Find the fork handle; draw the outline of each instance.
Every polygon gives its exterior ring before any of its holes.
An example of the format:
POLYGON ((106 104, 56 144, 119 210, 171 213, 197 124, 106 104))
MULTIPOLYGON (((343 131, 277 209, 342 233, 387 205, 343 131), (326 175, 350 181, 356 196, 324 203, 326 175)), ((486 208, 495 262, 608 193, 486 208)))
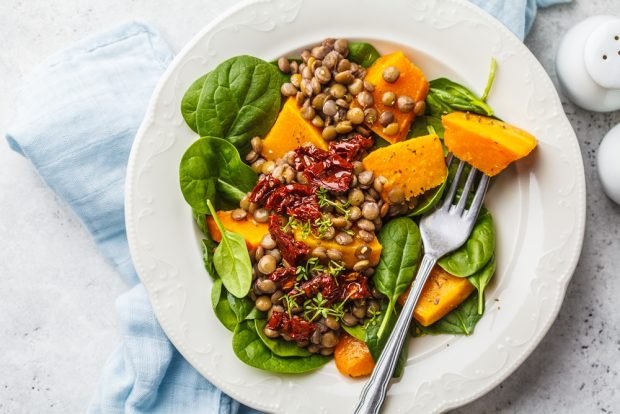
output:
POLYGON ((437 263, 437 258, 433 255, 429 254, 425 254, 423 258, 409 294, 405 304, 372 373, 371 377, 363 388, 358 404, 355 409, 354 414, 378 414, 385 398, 389 382, 392 377, 395 367, 409 328, 414 310, 426 281, 433 267, 437 263))

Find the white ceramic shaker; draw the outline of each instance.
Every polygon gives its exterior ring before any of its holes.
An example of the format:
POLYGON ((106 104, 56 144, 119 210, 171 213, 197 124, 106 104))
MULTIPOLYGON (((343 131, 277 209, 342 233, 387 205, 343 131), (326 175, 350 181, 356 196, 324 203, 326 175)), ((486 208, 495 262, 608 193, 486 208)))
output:
MULTIPOLYGON (((610 16, 593 16, 579 23, 567 32, 560 44, 556 60, 556 70, 560 84, 568 98, 579 106, 590 111, 605 112, 620 110, 620 17, 610 16)), ((605 192, 614 201, 620 205, 620 124, 611 130, 603 139, 599 147, 597 164, 599 177, 605 192)))

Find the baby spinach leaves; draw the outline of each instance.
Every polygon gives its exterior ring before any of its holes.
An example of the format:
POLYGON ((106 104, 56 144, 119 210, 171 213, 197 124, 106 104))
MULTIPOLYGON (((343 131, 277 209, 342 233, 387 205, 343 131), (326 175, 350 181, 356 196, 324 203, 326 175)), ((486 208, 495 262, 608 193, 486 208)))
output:
POLYGON ((349 326, 342 324, 342 329, 350 335, 359 340, 362 341, 366 342, 366 330, 365 326, 361 325, 349 326))
MULTIPOLYGON (((382 304, 381 314, 365 326, 365 337, 364 339, 375 362, 378 360, 397 321, 398 316, 394 308, 390 310, 389 305, 382 304)), ((399 355, 393 376, 396 378, 402 376, 408 355, 408 345, 404 344, 399 355)))
MULTIPOLYGON (((389 221, 381 230, 378 236, 379 241, 383 247, 381 258, 373 278, 376 288, 389 298, 388 306, 385 312, 389 315, 393 312, 398 298, 410 284, 415 275, 419 263, 422 250, 422 242, 419 229, 414 221, 406 217, 401 217, 389 221)), ((383 336, 390 318, 384 318, 378 332, 379 337, 383 336)))
POLYGON ((221 278, 215 281, 211 291, 211 301, 213 310, 216 316, 220 321, 228 330, 233 331, 239 322, 235 313, 232 309, 227 299, 227 293, 225 288, 223 287, 221 278))
MULTIPOLYGON (((280 108, 281 97, 280 92, 282 77, 277 67, 260 59, 250 56, 237 56, 223 62, 212 71, 206 75, 195 111, 196 115, 195 120, 197 132, 203 137, 215 137, 225 139, 238 148, 242 155, 249 151, 251 138, 255 136, 265 136, 275 121, 280 108)), ((191 114, 197 88, 196 81, 187 92, 185 113, 190 119, 188 123, 191 127, 191 114)))
POLYGON ((379 52, 371 44, 364 42, 349 42, 349 50, 348 59, 353 62, 357 63, 366 68, 370 67, 380 56, 379 52))
POLYGON ((276 355, 282 357, 306 357, 313 354, 305 348, 298 346, 296 342, 288 342, 282 339, 273 339, 266 336, 264 330, 267 322, 264 320, 256 320, 255 323, 256 330, 258 335, 265 345, 276 355))
POLYGON ((250 288, 252 280, 252 266, 250 258, 244 238, 240 235, 224 228, 212 205, 211 201, 207 200, 208 207, 215 222, 221 234, 221 241, 214 251, 213 258, 213 263, 218 275, 220 276, 223 284, 229 292, 238 298, 244 298, 247 294, 250 288))
POLYGON ((478 292, 478 313, 481 314, 484 312, 484 291, 488 285, 495 272, 496 268, 496 263, 494 255, 487 264, 480 270, 472 275, 468 279, 476 288, 478 292))
POLYGON ((198 213, 208 213, 207 200, 211 200, 218 210, 238 207, 240 199, 255 186, 257 179, 257 175, 249 166, 242 161, 236 148, 227 141, 217 138, 201 138, 194 142, 186 151, 181 160, 179 172, 181 189, 184 197, 188 204, 198 213))
POLYGON ((416 337, 426 335, 452 334, 459 335, 471 335, 474 331, 475 326, 482 316, 478 311, 478 294, 472 295, 460 305, 437 322, 427 327, 422 326, 416 322, 411 328, 411 334, 416 337))
POLYGON ((440 78, 431 81, 428 95, 426 101, 431 115, 437 116, 456 111, 466 111, 488 116, 493 115, 493 110, 480 98, 467 88, 446 78, 440 78))
POLYGON ((495 247, 495 237, 492 216, 484 207, 480 212, 471 235, 464 245, 455 251, 441 258, 438 263, 442 268, 452 275, 464 277, 470 276, 482 269, 489 261, 493 255, 495 247))
POLYGON ((184 119, 187 124, 193 131, 198 132, 196 121, 196 112, 203 86, 208 74, 205 74, 192 83, 184 95, 181 102, 181 112, 184 119))
POLYGON ((238 358, 248 365, 261 369, 278 373, 292 374, 303 373, 315 370, 319 368, 330 360, 330 357, 323 356, 314 354, 310 356, 296 357, 286 357, 278 356, 267 347, 257 332, 255 320, 247 320, 238 324, 234 331, 233 340, 233 350, 238 358))

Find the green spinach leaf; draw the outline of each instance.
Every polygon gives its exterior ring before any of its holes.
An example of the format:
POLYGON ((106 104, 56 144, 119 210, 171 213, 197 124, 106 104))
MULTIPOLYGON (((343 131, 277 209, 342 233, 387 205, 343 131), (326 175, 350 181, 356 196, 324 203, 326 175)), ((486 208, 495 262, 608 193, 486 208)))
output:
POLYGON ((212 205, 210 200, 207 200, 208 207, 217 226, 221 233, 221 240, 214 252, 213 257, 213 262, 216 270, 228 292, 240 299, 245 297, 250 289, 252 278, 252 266, 249 254, 244 238, 240 235, 224 228, 212 205))
POLYGON ((214 265, 213 258, 214 252, 217 247, 217 243, 216 243, 207 232, 206 238, 202 240, 203 250, 203 260, 205 268, 211 277, 215 279, 219 277, 216 270, 214 265))
POLYGON ((250 140, 255 136, 264 136, 274 123, 280 108, 281 97, 280 92, 282 77, 277 67, 260 59, 250 56, 237 56, 225 61, 208 74, 203 85, 196 112, 196 124, 198 132, 202 137, 216 137, 225 139, 239 149, 241 154, 247 153, 250 148, 250 140))
POLYGON ((419 198, 418 203, 412 211, 410 211, 408 215, 411 217, 418 216, 422 215, 432 210, 437 204, 441 199, 444 193, 446 187, 447 179, 441 185, 425 193, 419 198))
POLYGON ((478 292, 478 313, 482 315, 484 311, 484 292, 495 272, 496 268, 496 261, 494 255, 483 269, 479 271, 468 277, 468 279, 476 288, 478 292))
POLYGON ((289 342, 282 339, 273 339, 266 336, 264 330, 267 322, 264 320, 256 320, 255 323, 256 330, 258 335, 264 344, 276 355, 282 357, 307 357, 313 354, 306 349, 299 347, 295 341, 289 342))
MULTIPOLYGON (((368 323, 365 329, 365 337, 364 339, 375 362, 378 360, 395 325, 398 317, 394 309, 389 310, 389 306, 384 304, 381 314, 374 320, 368 323), (384 331, 380 331, 382 326, 386 327, 384 331)), ((408 344, 404 343, 398 358, 393 377, 397 378, 401 377, 405 367, 408 354, 408 344)))
POLYGON ((348 59, 353 62, 357 63, 366 68, 370 67, 380 56, 379 52, 371 44, 364 42, 349 42, 349 50, 348 59))
POLYGON ((416 322, 411 328, 411 334, 415 337, 426 335, 452 334, 459 335, 471 335, 474 331, 475 326, 482 316, 477 310, 478 302, 478 294, 472 295, 460 305, 441 319, 428 327, 424 327, 416 322))
POLYGON ((208 74, 205 74, 193 82, 187 90, 184 95, 181 102, 181 112, 184 119, 187 124, 193 131, 198 132, 196 121, 196 111, 204 83, 208 74))
POLYGON ((410 128, 407 139, 416 138, 414 137, 424 136, 429 134, 429 129, 432 129, 443 141, 444 132, 444 128, 441 122, 441 118, 437 116, 426 115, 416 117, 410 128))
POLYGON ((332 358, 314 354, 310 356, 302 357, 282 357, 277 355, 268 348, 261 339, 256 330, 256 321, 252 320, 247 320, 238 324, 234 332, 233 339, 233 350, 238 358, 245 363, 250 366, 272 372, 290 374, 303 373, 316 370, 328 362, 332 358))
POLYGON ((428 95, 426 101, 430 114, 436 117, 440 117, 445 114, 456 111, 467 111, 488 116, 493 116, 493 111, 489 105, 467 88, 446 78, 440 78, 431 81, 428 95))
POLYGON ((366 341, 366 327, 362 325, 349 326, 342 324, 341 325, 343 330, 353 337, 361 341, 366 341))
POLYGON ((211 293, 212 308, 216 316, 225 327, 232 332, 234 330, 238 323, 237 317, 231 308, 229 303, 226 298, 227 294, 225 288, 223 288, 221 279, 216 279, 212 288, 211 293))
POLYGON ((265 313, 257 310, 252 301, 248 298, 238 298, 227 291, 223 284, 221 279, 216 279, 212 288, 211 295, 212 306, 217 317, 227 329, 234 331, 237 324, 245 320, 261 319, 265 318, 265 313))
MULTIPOLYGON (((400 217, 389 221, 380 231, 378 237, 383 248, 381 257, 373 278, 375 285, 380 292, 387 296, 389 301, 386 312, 389 316, 393 311, 398 298, 410 284, 414 277, 421 258, 422 244, 419 228, 413 220, 407 217, 400 217)), ((390 318, 385 318, 380 326, 378 334, 381 338, 387 327, 386 325, 390 318)))
POLYGON ((438 263, 441 267, 449 273, 456 276, 465 277, 470 276, 482 269, 489 261, 493 255, 495 247, 495 238, 493 222, 491 215, 484 207, 480 212, 471 235, 464 245, 458 249, 440 259, 438 263))
POLYGON ((193 217, 197 226, 203 235, 209 235, 206 223, 206 217, 204 213, 200 213, 194 210, 192 210, 193 217))
POLYGON ((188 204, 194 209, 195 213, 208 213, 207 200, 211 200, 218 210, 236 208, 246 193, 252 190, 257 180, 257 175, 249 166, 242 161, 235 147, 228 142, 218 138, 201 138, 194 142, 186 151, 181 160, 179 171, 181 189, 184 197, 188 204))

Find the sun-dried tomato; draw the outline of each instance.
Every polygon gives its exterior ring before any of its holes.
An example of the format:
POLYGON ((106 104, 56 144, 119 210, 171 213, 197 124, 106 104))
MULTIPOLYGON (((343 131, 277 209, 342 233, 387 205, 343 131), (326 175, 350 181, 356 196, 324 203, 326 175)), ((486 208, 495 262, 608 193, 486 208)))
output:
POLYGON ((363 299, 371 296, 368 283, 368 277, 358 272, 350 272, 340 276, 341 283, 340 300, 349 299, 347 300, 363 299))
POLYGON ((373 139, 369 137, 364 137, 358 134, 349 139, 345 140, 332 141, 329 147, 329 151, 338 155, 344 159, 350 162, 354 161, 359 157, 363 150, 370 148, 373 144, 373 139))
POLYGON ((298 341, 307 341, 311 336, 314 332, 316 328, 316 324, 312 322, 307 321, 297 316, 293 316, 293 317, 285 321, 283 325, 283 331, 290 336, 293 340, 298 341))
POLYGON ((310 251, 310 249, 302 242, 295 240, 292 234, 284 232, 282 229, 282 220, 280 216, 273 214, 270 218, 269 231, 276 243, 282 255, 283 259, 287 261, 289 264, 294 265, 300 264, 306 258, 310 251))
POLYGON ((275 330, 279 329, 282 326, 283 322, 285 316, 287 316, 284 312, 274 311, 269 319, 266 326, 270 329, 275 330))
POLYGON ((326 188, 331 191, 338 192, 343 192, 348 190, 351 184, 353 167, 351 163, 337 154, 320 149, 312 145, 298 147, 295 151, 294 163, 296 171, 303 172, 306 178, 309 182, 326 188))
POLYGON ((277 283, 280 283, 280 288, 286 292, 291 290, 294 286, 296 281, 296 267, 278 267, 269 277, 269 279, 277 283))
POLYGON ((321 214, 316 193, 316 187, 304 184, 294 183, 282 186, 272 191, 265 203, 265 207, 281 214, 286 214, 303 221, 313 221, 321 217, 321 214))
POLYGON ((278 179, 269 174, 262 177, 255 186, 251 193, 250 197, 250 201, 256 203, 264 203, 273 191, 277 189, 283 183, 278 179))
POLYGON ((286 334, 296 341, 307 341, 316 329, 316 324, 305 320, 295 315, 291 317, 286 313, 282 312, 274 311, 267 323, 267 328, 274 330, 281 330, 281 332, 286 334))
POLYGON ((307 298, 311 298, 316 296, 320 292, 323 298, 330 304, 339 299, 341 295, 341 288, 332 276, 325 274, 318 274, 308 281, 303 283, 299 287, 299 291, 302 291, 307 298))

